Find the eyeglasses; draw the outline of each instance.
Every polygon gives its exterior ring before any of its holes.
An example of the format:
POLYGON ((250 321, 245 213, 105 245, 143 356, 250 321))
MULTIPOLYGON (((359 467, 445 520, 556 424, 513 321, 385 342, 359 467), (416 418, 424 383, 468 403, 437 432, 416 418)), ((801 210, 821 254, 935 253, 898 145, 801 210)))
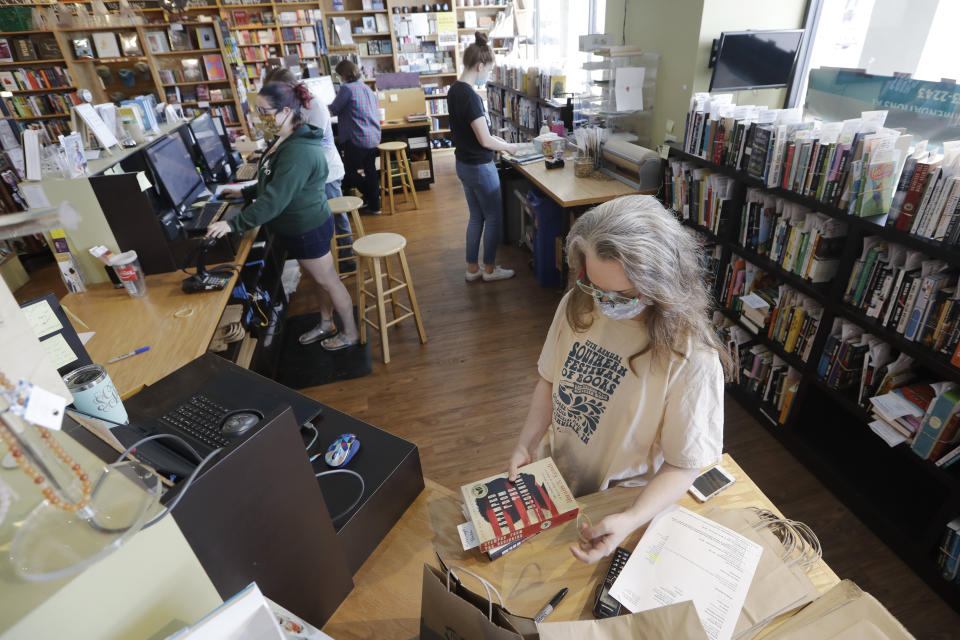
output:
POLYGON ((576 282, 580 290, 594 298, 598 302, 603 302, 606 300, 615 304, 625 304, 633 301, 639 299, 640 295, 633 297, 627 297, 614 292, 611 292, 596 288, 587 282, 585 278, 585 266, 581 271, 576 282))

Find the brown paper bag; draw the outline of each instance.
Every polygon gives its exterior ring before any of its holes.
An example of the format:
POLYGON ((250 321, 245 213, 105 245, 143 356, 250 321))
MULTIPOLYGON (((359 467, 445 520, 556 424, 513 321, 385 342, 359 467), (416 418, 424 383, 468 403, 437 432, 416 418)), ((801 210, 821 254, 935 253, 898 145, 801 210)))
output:
POLYGON ((715 508, 704 512, 704 516, 735 531, 762 546, 763 551, 732 637, 739 640, 755 637, 772 618, 797 609, 813 601, 819 596, 819 592, 799 564, 788 567, 781 558, 785 551, 781 542, 768 528, 757 529, 758 517, 752 509, 725 509, 715 508))
POLYGON ((600 620, 587 620, 568 622, 549 622, 538 625, 541 640, 647 640, 662 639, 707 640, 707 636, 704 630, 692 601, 687 601, 633 614, 622 615, 600 620))
POLYGON ((863 591, 849 580, 844 580, 807 607, 789 619, 767 636, 767 640, 805 640, 811 638, 822 640, 914 640, 913 636, 871 595, 863 591))
POLYGON ((424 564, 421 609, 420 634, 421 640, 520 640, 523 636, 510 626, 503 614, 502 606, 495 603, 488 597, 477 594, 451 579, 449 591, 446 572, 424 564))

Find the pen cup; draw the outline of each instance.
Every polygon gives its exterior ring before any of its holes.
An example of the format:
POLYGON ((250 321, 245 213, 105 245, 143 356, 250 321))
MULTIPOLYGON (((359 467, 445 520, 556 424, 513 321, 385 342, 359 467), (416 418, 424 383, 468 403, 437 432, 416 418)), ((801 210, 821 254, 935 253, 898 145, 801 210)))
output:
POLYGON ((134 297, 142 297, 146 295, 146 284, 144 278, 144 274, 139 262, 136 252, 131 250, 111 257, 110 263, 116 271, 125 288, 130 295, 134 297))
POLYGON ((73 405, 81 412, 115 423, 128 424, 128 415, 109 375, 101 365, 92 364, 77 368, 63 377, 65 383, 73 398, 73 405))

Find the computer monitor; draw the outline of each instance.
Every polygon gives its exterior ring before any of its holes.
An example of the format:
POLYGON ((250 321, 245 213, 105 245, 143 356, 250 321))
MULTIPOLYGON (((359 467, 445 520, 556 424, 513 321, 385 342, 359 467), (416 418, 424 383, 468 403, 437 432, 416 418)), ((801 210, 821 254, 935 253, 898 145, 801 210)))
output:
POLYGON ((227 158, 227 151, 224 147, 220 134, 214 121, 209 113, 204 113, 188 124, 200 153, 200 158, 215 181, 226 177, 222 175, 227 158))
POLYGON ((145 149, 145 154, 153 170, 160 191, 166 196, 177 215, 181 217, 206 188, 189 152, 181 137, 174 132, 145 149))
POLYGON ((734 90, 785 87, 792 80, 804 29, 759 31, 723 32, 719 40, 709 91, 734 90))

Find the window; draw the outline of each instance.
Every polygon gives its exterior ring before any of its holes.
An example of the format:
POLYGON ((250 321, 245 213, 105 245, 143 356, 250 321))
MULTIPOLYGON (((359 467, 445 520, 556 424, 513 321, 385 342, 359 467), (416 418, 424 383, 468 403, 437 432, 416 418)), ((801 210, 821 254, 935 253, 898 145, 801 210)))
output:
POLYGON ((532 52, 539 65, 548 65, 565 70, 567 91, 581 92, 585 89, 586 76, 581 66, 592 58, 589 54, 579 52, 579 36, 591 33, 602 33, 604 29, 605 13, 605 0, 535 0, 534 5, 535 22, 533 35, 536 44, 532 52))

